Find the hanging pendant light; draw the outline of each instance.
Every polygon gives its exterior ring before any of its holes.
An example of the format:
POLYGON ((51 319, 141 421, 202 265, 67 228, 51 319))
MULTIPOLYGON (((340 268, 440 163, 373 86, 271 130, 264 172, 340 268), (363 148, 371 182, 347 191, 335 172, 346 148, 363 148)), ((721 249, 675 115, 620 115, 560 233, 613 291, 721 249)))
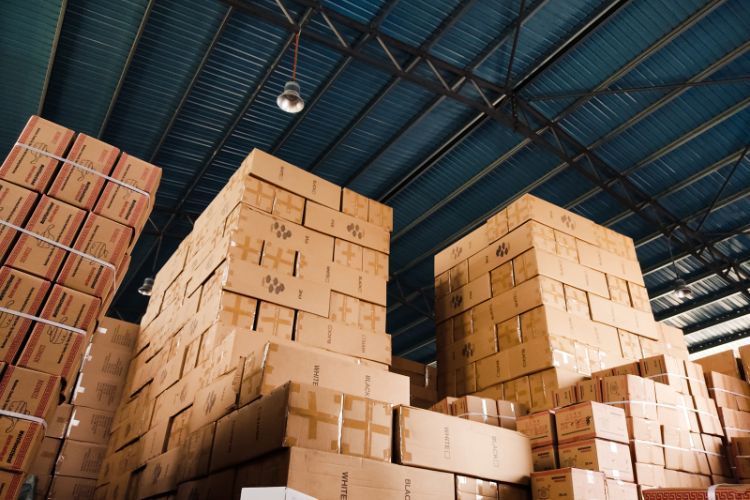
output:
POLYGON ((300 85, 296 80, 296 70, 298 55, 300 31, 298 31, 295 37, 294 56, 291 80, 286 82, 283 92, 278 96, 276 101, 279 108, 285 112, 294 114, 303 110, 304 106, 304 101, 301 95, 300 85))
POLYGON ((142 285, 138 289, 138 293, 149 298, 151 295, 154 283, 154 277, 146 277, 142 285))

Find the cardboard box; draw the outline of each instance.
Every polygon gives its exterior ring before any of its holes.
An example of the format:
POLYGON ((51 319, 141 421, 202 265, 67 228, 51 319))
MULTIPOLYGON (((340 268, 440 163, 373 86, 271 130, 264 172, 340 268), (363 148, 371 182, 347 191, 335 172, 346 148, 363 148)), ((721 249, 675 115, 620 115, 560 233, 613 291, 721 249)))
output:
POLYGON ((498 410, 497 405, 495 400, 473 396, 462 396, 454 401, 451 405, 451 414, 457 417, 496 426, 499 426, 498 410))
POLYGON ((5 370, 0 381, 0 409, 34 416, 46 420, 52 416, 57 406, 60 393, 60 377, 24 368, 8 365, 5 370))
POLYGON ((99 444, 78 442, 71 439, 65 439, 58 458, 55 468, 55 474, 59 475, 93 479, 97 478, 108 447, 99 444))
MULTIPOLYGON (((377 304, 384 307, 386 303, 386 278, 379 277, 362 271, 354 270, 333 262, 316 261, 312 258, 303 257, 299 265, 299 277, 312 282, 330 286, 332 290, 346 295, 377 304)), ((357 319, 355 314, 355 323, 357 319)))
POLYGON ((586 345, 597 346, 600 350, 610 353, 618 351, 619 347, 618 333, 616 329, 607 325, 594 322, 588 319, 570 314, 566 310, 546 306, 542 306, 530 310, 520 315, 520 325, 523 341, 526 342, 540 338, 548 339, 554 337, 562 337, 576 340, 586 345))
POLYGON ((603 402, 601 379, 595 379, 579 381, 575 386, 576 401, 580 403, 590 401, 603 402))
POLYGON ((490 481, 471 477, 458 475, 455 478, 455 486, 458 499, 459 498, 480 498, 485 497, 494 498, 498 498, 498 482, 490 481))
POLYGON ((379 227, 328 207, 312 202, 308 202, 305 213, 304 226, 321 232, 386 254, 390 253, 390 234, 379 227))
POLYGON ((195 394, 193 402, 193 409, 189 423, 190 430, 196 430, 212 422, 216 421, 236 408, 237 404, 241 374, 238 370, 234 370, 219 377, 203 387, 199 388, 195 394))
POLYGON ((591 318, 595 321, 604 323, 621 329, 626 330, 651 339, 658 339, 658 333, 656 328, 656 324, 651 313, 641 311, 619 304, 613 302, 593 294, 589 294, 589 301, 591 313, 591 318))
POLYGON ((464 260, 459 263, 453 267, 449 270, 449 275, 452 292, 465 285, 469 282, 468 267, 468 261, 464 260))
POLYGON ((403 466, 386 462, 293 447, 254 461, 238 469, 234 487, 235 492, 244 487, 286 486, 316 498, 339 498, 343 495, 349 498, 368 498, 401 499, 406 495, 413 500, 441 499, 445 500, 454 499, 454 478, 452 474, 403 466))
POLYGON ((402 464, 477 476, 483 478, 517 484, 527 484, 532 467, 529 440, 519 433, 498 427, 490 426, 429 411, 402 406, 396 409, 395 416, 397 422, 395 431, 398 462, 402 464))
POLYGON ((356 359, 313 348, 290 344, 267 342, 261 340, 247 358, 244 369, 240 398, 240 404, 244 405, 262 395, 269 394, 271 390, 289 381, 305 383, 326 387, 349 394, 397 404, 407 404, 409 400, 409 378, 361 364, 356 359))
POLYGON ((650 487, 652 488, 663 487, 666 482, 664 466, 658 465, 648 464, 636 462, 634 464, 634 471, 637 483, 643 487, 644 489, 650 487))
POLYGON ((177 472, 182 452, 178 447, 146 462, 146 465, 138 489, 138 495, 142 498, 153 496, 171 491, 177 489, 177 472))
POLYGON ((371 199, 368 199, 368 221, 378 226, 387 231, 392 232, 393 228, 393 208, 371 199))
POLYGON ((73 406, 67 403, 58 405, 52 415, 48 420, 45 436, 61 439, 65 436, 67 429, 73 410, 73 406))
POLYGON ((542 223, 557 230, 571 235, 579 239, 593 243, 598 242, 596 226, 592 221, 572 212, 529 194, 525 194, 511 204, 507 208, 508 226, 511 231, 515 228, 529 220, 534 220, 542 223))
POLYGON ((107 344, 113 347, 117 346, 128 352, 132 353, 140 330, 140 325, 118 320, 104 315, 99 321, 97 326, 96 333, 91 339, 92 344, 107 344))
POLYGON ((608 499, 636 500, 640 500, 640 496, 638 492, 638 488, 636 484, 618 480, 610 479, 606 479, 605 486, 608 499))
POLYGON ((65 162, 61 166, 47 192, 49 196, 86 210, 92 209, 105 183, 104 175, 109 175, 119 153, 119 149, 85 134, 78 134, 66 157, 70 161, 94 171, 92 172, 65 162), (95 171, 103 175, 96 175, 95 171))
POLYGON ((702 453, 697 453, 696 450, 702 450, 703 446, 699 437, 694 438, 688 430, 683 430, 670 425, 662 425, 662 438, 664 443, 665 467, 672 470, 680 470, 685 472, 694 473, 710 474, 709 468, 706 455, 702 453))
POLYGON ((553 253, 533 248, 516 257, 513 261, 513 265, 516 282, 524 281, 538 275, 546 276, 580 290, 595 294, 605 298, 609 298, 609 293, 607 280, 604 274, 569 260, 563 258, 553 253))
POLYGON ((533 498, 564 498, 574 500, 606 500, 605 479, 604 473, 573 468, 560 469, 541 472, 534 472, 531 476, 531 489, 533 498))
MULTIPOLYGON (((32 191, 23 188, 9 182, 0 181, 0 219, 16 226, 23 227, 26 220, 30 214, 36 202, 38 195, 32 191)), ((17 231, 4 225, 0 225, 0 262, 5 256, 6 252, 18 234, 17 231)))
POLYGON ((606 274, 615 276, 640 286, 644 286, 643 276, 638 261, 624 258, 607 251, 587 242, 578 240, 578 253, 580 262, 585 262, 587 266, 606 274))
POLYGON ((19 473, 0 470, 0 494, 4 500, 16 500, 19 496, 19 494, 24 483, 24 473, 19 473))
POLYGON ((234 468, 208 476, 204 478, 179 484, 176 496, 176 500, 210 500, 214 498, 231 498, 238 493, 233 490, 235 475, 234 468))
POLYGON ((712 371, 736 378, 743 378, 740 373, 737 359, 734 354, 734 350, 731 349, 726 351, 721 352, 708 356, 696 359, 695 362, 703 367, 704 372, 708 373, 712 371))
MULTIPOLYGON (((442 274, 459 263, 460 261, 468 259, 475 254, 486 248, 488 243, 488 239, 487 226, 481 226, 436 254, 434 262, 434 271, 435 275, 442 274)), ((498 266, 491 266, 486 269, 486 272, 493 268, 498 266)), ((484 272, 476 274, 478 276, 484 272)))
POLYGON ((661 434, 661 428, 658 421, 635 417, 628 417, 627 420, 631 451, 634 462, 664 466, 664 449, 661 434))
POLYGON ((624 410, 616 407, 594 402, 586 402, 556 410, 555 414, 557 437, 560 444, 594 438, 599 438, 622 443, 628 443, 628 433, 624 410))
POLYGON ((442 361, 442 366, 449 368, 456 368, 460 366, 472 363, 498 352, 498 343, 496 334, 494 328, 477 331, 458 340, 445 348, 445 357, 442 361))
POLYGON ((554 391, 566 386, 571 387, 583 378, 583 375, 574 371, 558 368, 551 368, 529 375, 529 387, 531 395, 531 403, 530 410, 534 412, 553 408, 555 407, 553 395, 554 391))
POLYGON ((687 375, 685 369, 685 365, 682 360, 663 355, 658 355, 640 360, 640 367, 642 375, 654 381, 671 386, 678 392, 682 394, 690 394, 687 375))
POLYGON ((28 470, 35 458, 44 437, 44 427, 39 422, 2 415, 0 429, 0 442, 2 446, 0 453, 0 467, 8 471, 23 472, 28 470))
POLYGON ((603 402, 623 408, 627 417, 637 417, 656 420, 657 414, 655 386, 653 381, 632 375, 620 375, 605 378, 601 381, 603 402))
POLYGON ((111 177, 148 194, 148 196, 117 183, 107 181, 101 196, 94 209, 95 213, 135 229, 138 234, 145 223, 151 209, 154 205, 154 195, 161 179, 161 169, 124 152, 120 157, 112 172, 111 177))
MULTIPOLYGON (((25 227, 30 232, 43 236, 62 245, 70 246, 85 217, 85 212, 79 209, 43 195, 25 227)), ((24 271, 49 280, 53 278, 57 273, 67 252, 63 249, 49 244, 31 235, 25 233, 20 235, 7 257, 5 264, 19 270, 24 271)))
POLYGON ((112 347, 111 344, 91 342, 86 348, 83 359, 81 370, 88 375, 104 378, 108 378, 113 381, 119 381, 124 384, 130 362, 130 355, 127 351, 123 350, 118 347, 112 347))
POLYGON ((541 305, 549 305, 565 311, 565 298, 562 283, 543 276, 537 276, 515 287, 511 290, 492 298, 491 302, 492 314, 497 322, 504 321, 541 305))
POLYGON ((59 475, 55 475, 52 480, 49 493, 49 498, 66 498, 70 499, 79 498, 93 498, 96 487, 96 480, 77 477, 59 475))
POLYGON ((47 476, 52 474, 58 455, 61 445, 61 440, 49 437, 44 437, 38 451, 28 472, 37 476, 47 476))
POLYGON ((712 475, 728 476, 730 477, 733 475, 726 455, 725 447, 721 438, 704 434, 700 434, 702 447, 705 451, 710 470, 712 475))
POLYGON ((96 318, 100 311, 100 301, 96 298, 60 285, 55 284, 40 314, 42 318, 82 330, 83 333, 41 323, 35 325, 17 361, 18 365, 39 371, 62 376, 71 384, 74 372, 78 371, 82 354, 89 332, 93 330, 96 318))
POLYGON ((279 448, 295 446, 390 461, 391 453, 391 408, 389 404, 345 395, 337 391, 305 384, 287 383, 264 397, 230 414, 218 421, 211 459, 211 470, 214 471, 252 459, 279 448))
POLYGON ((63 156, 75 132, 59 125, 36 116, 31 116, 14 146, 0 167, 0 178, 10 181, 16 184, 38 192, 43 192, 54 174, 58 164, 57 160, 42 153, 25 148, 20 145, 28 145, 34 148, 56 156, 63 156))
POLYGON ((604 472, 608 478, 632 482, 634 478, 630 452, 628 445, 599 439, 591 439, 558 445, 558 453, 561 467, 575 467, 604 472))
POLYGON ((367 198, 347 188, 342 188, 341 211, 346 214, 353 216, 359 219, 367 221, 368 219, 368 212, 369 206, 367 198))
POLYGON ((59 283, 73 289, 98 297, 105 297, 112 289, 116 289, 116 275, 118 268, 124 257, 133 236, 133 232, 131 228, 90 212, 73 246, 77 250, 110 264, 112 268, 90 259, 72 253, 68 255, 58 278, 59 283))
POLYGON ((253 149, 243 161, 239 171, 244 175, 250 175, 261 179, 274 185, 335 210, 339 210, 341 206, 342 192, 340 187, 336 185, 258 149, 253 149))
POLYGON ((123 383, 119 380, 113 380, 110 378, 104 378, 96 374, 89 374, 84 372, 79 374, 73 392, 71 400, 73 404, 111 412, 116 410, 120 402, 121 397, 123 393, 123 383))
POLYGON ((302 197, 281 189, 276 189, 272 212, 273 214, 298 224, 302 224, 305 204, 305 199, 302 197))
MULTIPOLYGON (((37 315, 50 286, 49 282, 37 277, 3 266, 0 270, 0 282, 3 286, 0 290, 0 306, 11 310, 15 310, 30 315, 37 315)), ((0 316, 0 360, 7 363, 14 361, 17 353, 20 349, 32 321, 16 315, 3 312, 0 316)))
POLYGON ((81 442, 86 442, 100 444, 107 444, 114 417, 114 413, 80 406, 75 406, 72 410, 70 421, 66 434, 66 439, 70 439, 81 442))
POLYGON ((210 463, 210 458, 216 427, 216 423, 211 423, 189 433, 182 447, 182 458, 178 467, 177 477, 179 482, 192 479, 208 474, 210 463))
MULTIPOLYGON (((437 300, 435 306, 436 319, 439 321, 455 316, 487 300, 491 297, 491 293, 490 274, 485 274, 454 291, 450 294, 437 300)), ((454 338, 456 338, 455 326, 454 324, 454 338)))
POLYGON ((540 447, 532 448, 532 455, 533 467, 535 472, 559 469, 559 461, 555 445, 547 445, 540 447))

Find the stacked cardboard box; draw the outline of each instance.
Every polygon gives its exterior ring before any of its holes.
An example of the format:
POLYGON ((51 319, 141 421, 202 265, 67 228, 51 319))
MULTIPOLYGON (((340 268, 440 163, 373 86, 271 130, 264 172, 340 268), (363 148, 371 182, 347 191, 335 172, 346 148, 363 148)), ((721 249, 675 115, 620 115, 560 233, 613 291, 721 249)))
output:
POLYGON ((19 446, 7 448, 0 460, 0 468, 13 472, 4 475, 2 492, 11 498, 40 448, 46 458, 54 456, 54 441, 43 441, 45 423, 50 421, 60 401, 69 398, 88 341, 98 319, 108 308, 129 265, 131 252, 153 207, 153 198, 161 176, 161 170, 96 139, 33 116, 0 167, 0 313, 0 360, 5 369, 0 382, 3 401, 0 415, 8 421, 3 439, 19 439, 19 446))
POLYGON ((36 476, 35 494, 38 498, 83 498, 93 498, 96 482, 109 440, 111 426, 122 389, 139 326, 103 316, 86 348, 81 369, 77 377, 70 403, 63 404, 58 407, 51 424, 47 426, 41 448, 29 471, 36 476))
MULTIPOLYGON (((494 216, 481 227, 435 256, 435 275, 439 392, 441 396, 454 396, 479 392, 525 404, 534 412, 553 407, 552 392, 559 387, 568 386, 601 369, 671 349, 671 342, 665 340, 665 329, 654 321, 632 240, 579 216, 526 194, 494 216)), ((675 337, 674 331, 667 331, 666 336, 675 337)))
POLYGON ((517 420, 528 412, 525 407, 514 402, 476 396, 463 396, 459 398, 449 397, 444 398, 430 407, 432 411, 486 424, 513 430, 517 430, 517 420))
MULTIPOLYGON (((385 331, 386 284, 392 215, 387 207, 322 179, 255 149, 195 223, 193 230, 156 276, 148 309, 144 316, 120 407, 113 422, 110 449, 99 477, 99 496, 112 499, 125 492, 132 497, 206 494, 216 482, 232 485, 233 495, 245 486, 290 486, 315 497, 367 488, 373 493, 407 489, 412 498, 455 494, 452 472, 469 470, 477 457, 455 453, 453 460, 433 465, 434 455, 443 455, 441 426, 434 422, 435 413, 400 406, 400 419, 393 420, 393 405, 409 405, 410 377, 388 371, 391 360, 390 337, 385 331), (307 471, 300 462, 312 457, 325 466, 307 471), (416 471, 406 465, 445 471, 416 471), (366 475, 378 473, 375 483, 366 475), (339 485, 342 472, 349 479, 339 485), (269 475, 268 468, 283 468, 269 475), (391 449, 393 435, 398 446, 391 449)), ((499 434, 492 429, 492 440, 519 452, 522 458, 507 470, 505 461, 492 460, 494 447, 487 444, 482 448, 489 458, 483 478, 521 482, 529 480, 522 453, 527 439, 517 433, 499 434)), ((455 447, 463 446, 460 435, 484 443, 488 426, 458 420, 455 447)))
POLYGON ((409 377, 410 383, 410 405, 421 408, 429 408, 437 402, 437 372, 434 366, 427 365, 393 355, 389 371, 409 377))

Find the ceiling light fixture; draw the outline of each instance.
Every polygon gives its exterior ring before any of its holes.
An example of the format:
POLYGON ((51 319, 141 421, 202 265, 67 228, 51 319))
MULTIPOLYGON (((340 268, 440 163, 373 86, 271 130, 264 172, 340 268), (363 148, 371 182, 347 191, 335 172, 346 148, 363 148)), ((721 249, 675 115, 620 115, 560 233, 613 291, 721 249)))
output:
POLYGON ((146 297, 150 297, 153 289, 154 279, 153 277, 146 277, 142 285, 138 289, 138 293, 146 297))
MULTIPOLYGON (((152 271, 150 275, 144 279, 143 283, 137 290, 139 294, 146 297, 150 297, 152 293, 154 284, 154 277, 156 273, 156 268, 161 248, 163 233, 158 234, 158 239, 156 243, 156 248, 152 264, 152 271)), ((149 222, 153 223, 149 217, 149 222)))
POLYGON ((671 238, 671 234, 670 234, 667 241, 670 257, 672 263, 673 271, 675 275, 673 293, 676 298, 683 301, 690 300, 693 296, 693 290, 681 276, 676 265, 672 250, 671 238))
POLYGON ((304 101, 300 92, 300 86, 296 79, 296 72, 299 44, 300 31, 297 31, 295 38, 294 56, 291 80, 286 82, 283 92, 278 96, 276 101, 279 108, 288 113, 296 114, 304 109, 304 101))

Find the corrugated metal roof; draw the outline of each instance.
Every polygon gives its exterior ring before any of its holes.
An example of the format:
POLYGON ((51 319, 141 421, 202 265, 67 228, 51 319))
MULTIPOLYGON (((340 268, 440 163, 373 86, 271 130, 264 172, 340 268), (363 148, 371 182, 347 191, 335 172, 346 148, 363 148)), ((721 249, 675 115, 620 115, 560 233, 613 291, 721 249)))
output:
MULTIPOLYGON (((432 256, 519 194, 528 191, 634 237, 655 313, 692 332, 686 337, 696 347, 750 332, 750 297, 742 292, 742 280, 750 280, 750 237, 748 231, 750 157, 735 163, 750 140, 750 32, 750 3, 740 0, 639 1, 591 0, 525 2, 518 34, 520 0, 491 3, 472 0, 326 0, 284 0, 284 14, 274 0, 210 2, 195 0, 131 0, 109 4, 68 0, 47 92, 43 89, 62 4, 12 1, 3 11, 6 24, 0 35, 2 81, 0 99, 0 142, 7 150, 26 119, 44 99, 44 115, 76 129, 96 135, 165 168, 153 223, 162 230, 170 222, 158 261, 163 262, 190 227, 188 220, 171 212, 200 213, 253 146, 262 148, 328 179, 389 203, 396 210, 391 271, 401 286, 390 285, 388 325, 396 352, 426 361, 435 357, 432 320, 423 315, 431 302, 432 256), (293 32, 285 15, 302 25, 298 77, 309 108, 297 117, 279 111, 274 100, 291 73, 293 32), (552 151, 559 139, 548 130, 537 130, 543 144, 526 139, 524 125, 536 130, 544 118, 557 121, 563 155, 552 151), (670 295, 675 269, 690 282, 696 296, 685 304, 670 295), (482 96, 468 78, 473 78, 508 121, 482 117, 482 96), (400 67, 390 67, 382 41, 400 67), (682 226, 670 237, 674 267, 666 235, 677 224, 682 226), (611 178, 624 172, 631 187, 611 178), (506 80, 514 91, 502 96, 506 80), (588 147, 595 162, 580 154, 588 147), (730 267, 726 278, 714 274, 730 267), (336 47, 337 35, 348 47, 336 47), (506 76, 513 52, 511 79, 506 76)), ((151 268, 157 238, 149 233, 135 249, 134 265, 114 310, 133 318, 144 305, 132 292, 151 268)))

